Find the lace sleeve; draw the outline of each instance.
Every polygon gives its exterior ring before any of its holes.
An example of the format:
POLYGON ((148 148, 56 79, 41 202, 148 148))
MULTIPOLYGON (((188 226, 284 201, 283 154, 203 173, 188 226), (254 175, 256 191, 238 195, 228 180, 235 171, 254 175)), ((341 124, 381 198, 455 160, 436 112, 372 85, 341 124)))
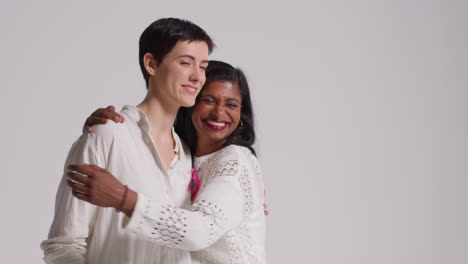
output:
POLYGON ((166 246, 192 250, 201 250, 216 242, 221 236, 241 222, 252 208, 252 198, 250 182, 247 168, 241 164, 240 159, 220 159, 207 177, 208 181, 200 191, 197 198, 189 210, 178 208, 168 205, 161 205, 153 204, 152 200, 139 193, 137 203, 132 216, 126 228, 138 236, 166 246))
POLYGON ((241 190, 242 196, 237 198, 239 199, 241 198, 243 202, 242 206, 243 208, 242 212, 245 217, 251 210, 253 203, 252 187, 251 178, 246 167, 241 165, 241 161, 237 159, 231 160, 225 160, 220 163, 216 168, 214 174, 214 180, 217 177, 235 177, 239 183, 241 190))

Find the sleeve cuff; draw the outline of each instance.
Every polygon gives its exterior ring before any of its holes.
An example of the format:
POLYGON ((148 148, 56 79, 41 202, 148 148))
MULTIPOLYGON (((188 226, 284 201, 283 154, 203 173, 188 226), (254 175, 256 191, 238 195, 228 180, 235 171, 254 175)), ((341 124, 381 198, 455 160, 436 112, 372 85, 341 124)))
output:
POLYGON ((122 228, 128 231, 135 233, 138 231, 141 231, 145 216, 149 214, 151 207, 151 201, 141 193, 137 193, 137 200, 131 217, 125 216, 124 217, 122 225, 122 228))

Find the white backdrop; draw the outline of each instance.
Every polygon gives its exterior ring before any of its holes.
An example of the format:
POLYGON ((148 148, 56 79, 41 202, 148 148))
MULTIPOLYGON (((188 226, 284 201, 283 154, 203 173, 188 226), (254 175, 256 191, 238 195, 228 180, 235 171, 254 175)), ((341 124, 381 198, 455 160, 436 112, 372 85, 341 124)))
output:
POLYGON ((2 125, 0 154, 2 182, 0 188, 2 239, 1 238, 2 263, 42 263, 42 253, 38 245, 46 237, 53 215, 55 194, 69 147, 80 134, 84 119, 98 107, 139 103, 146 92, 137 61, 137 40, 145 27, 158 18, 173 16, 191 20, 205 29, 215 40, 217 48, 210 58, 224 60, 245 70, 253 90, 257 124, 259 158, 263 167, 271 215, 267 218, 269 263, 378 264, 468 264, 468 48, 468 2, 443 0, 355 1, 247 1, 6 1, 0 2, 0 77, 2 125))

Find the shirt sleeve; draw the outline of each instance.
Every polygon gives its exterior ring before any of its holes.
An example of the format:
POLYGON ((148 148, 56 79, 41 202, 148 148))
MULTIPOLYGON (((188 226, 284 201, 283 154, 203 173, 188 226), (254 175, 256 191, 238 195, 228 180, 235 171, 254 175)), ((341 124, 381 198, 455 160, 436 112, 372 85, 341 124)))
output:
POLYGON ((252 203, 246 200, 252 197, 252 189, 247 187, 251 178, 246 167, 237 157, 226 157, 218 161, 213 175, 208 176, 209 181, 199 193, 197 198, 188 210, 167 205, 156 204, 149 198, 139 193, 134 211, 126 227, 140 237, 167 246, 194 251, 203 249, 211 245, 229 230, 238 225, 247 215, 252 207, 252 203))
POLYGON ((105 159, 102 154, 103 144, 95 134, 88 133, 81 136, 73 145, 68 155, 64 169, 64 173, 58 188, 56 197, 55 214, 53 222, 49 232, 48 239, 41 243, 41 248, 44 252, 44 261, 47 263, 86 263, 87 241, 93 229, 98 208, 91 204, 80 200, 73 196, 71 189, 66 183, 67 177, 66 173, 68 164, 80 164, 82 163, 95 164, 101 167, 106 167, 105 159))

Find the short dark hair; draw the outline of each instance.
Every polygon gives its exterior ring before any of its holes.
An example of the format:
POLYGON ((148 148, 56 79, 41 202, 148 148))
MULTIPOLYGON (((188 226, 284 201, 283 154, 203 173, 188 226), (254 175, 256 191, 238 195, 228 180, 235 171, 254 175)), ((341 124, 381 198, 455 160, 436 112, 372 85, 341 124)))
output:
MULTIPOLYGON (((235 68, 227 63, 219 61, 210 61, 206 70, 206 80, 205 84, 197 97, 196 102, 198 103, 200 95, 205 87, 212 82, 217 81, 228 81, 236 84, 240 87, 242 105, 241 110, 241 123, 227 139, 225 145, 230 145, 232 144, 247 147, 255 156, 256 153, 252 146, 255 142, 254 119, 252 103, 250 95, 250 89, 246 78, 244 74, 239 68, 235 68)), ((193 107, 181 107, 178 112, 175 123, 175 131, 189 147, 193 155, 195 153, 196 143, 196 131, 193 125, 191 115, 192 117, 193 107)))
POLYGON ((203 41, 207 44, 210 54, 216 45, 204 30, 190 21, 176 18, 164 18, 155 21, 145 29, 140 38, 139 43, 139 64, 145 80, 147 88, 149 84, 149 75, 144 66, 143 58, 146 53, 151 53, 159 65, 162 62, 165 56, 171 51, 178 41, 203 41))

